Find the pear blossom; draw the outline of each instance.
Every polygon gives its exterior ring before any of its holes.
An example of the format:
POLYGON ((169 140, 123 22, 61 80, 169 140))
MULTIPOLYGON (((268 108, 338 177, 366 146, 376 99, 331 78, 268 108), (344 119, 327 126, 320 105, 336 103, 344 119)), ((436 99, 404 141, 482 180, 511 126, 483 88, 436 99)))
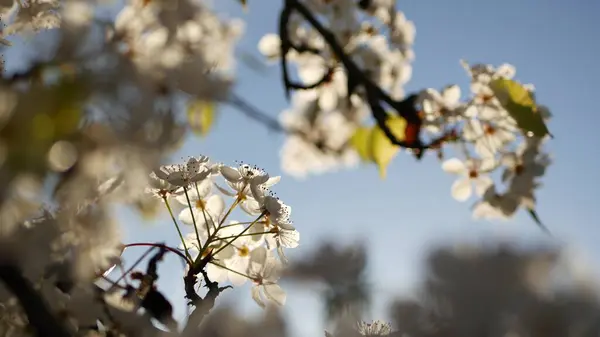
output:
POLYGON ((494 183, 487 173, 492 167, 490 161, 470 159, 464 162, 455 157, 446 161, 442 165, 442 169, 446 172, 458 175, 461 177, 452 184, 452 196, 459 201, 465 201, 470 198, 473 192, 473 184, 475 187, 475 191, 477 195, 482 196, 488 187, 494 183))
POLYGON ((543 176, 547 167, 550 165, 550 159, 548 155, 540 153, 538 148, 539 144, 538 140, 533 139, 521 144, 516 152, 504 154, 501 160, 502 164, 506 167, 502 175, 502 180, 506 182, 517 177, 534 180, 532 179, 543 176))
POLYGON ((207 157, 202 156, 198 158, 190 157, 185 164, 169 165, 165 165, 154 171, 155 175, 159 178, 164 180, 173 185, 181 187, 186 187, 191 184, 205 179, 212 172, 207 168, 208 161, 207 157))
POLYGON ((407 19, 404 13, 397 11, 395 17, 391 26, 390 39, 391 43, 401 46, 408 50, 411 48, 414 43, 416 34, 416 30, 415 26, 413 22, 407 19))
POLYGON ((150 194, 154 197, 163 200, 166 198, 171 196, 177 192, 181 187, 171 184, 165 180, 158 178, 155 172, 151 172, 149 176, 149 186, 145 190, 146 193, 150 194))
POLYGON ((508 118, 508 114, 500 104, 489 85, 492 80, 497 78, 512 79, 516 72, 513 66, 506 64, 501 65, 497 69, 490 65, 478 65, 470 66, 463 62, 463 65, 472 78, 470 88, 474 96, 472 104, 465 110, 465 115, 472 118, 477 117, 486 121, 508 118))
POLYGON ((462 107, 460 100, 461 93, 460 88, 456 85, 452 85, 444 88, 441 93, 434 89, 428 89, 421 93, 421 103, 425 117, 425 127, 429 132, 437 133, 441 131, 441 127, 447 123, 456 121, 460 116, 459 108, 462 107))
POLYGON ((252 193, 252 187, 267 190, 279 182, 281 178, 280 176, 270 177, 269 174, 260 169, 251 166, 247 164, 241 164, 237 168, 221 165, 219 169, 228 186, 235 192, 232 192, 217 185, 216 186, 223 194, 237 198, 242 201, 240 206, 244 211, 250 215, 257 215, 261 213, 260 206, 252 193))
POLYGON ((188 225, 194 225, 194 220, 197 227, 204 228, 206 223, 210 224, 209 220, 217 224, 225 208, 225 203, 222 196, 218 194, 212 194, 213 181, 210 179, 206 179, 197 184, 197 188, 191 188, 187 194, 181 194, 176 197, 177 201, 186 207, 182 209, 179 215, 179 219, 184 223, 188 225))
POLYGON ((284 229, 276 225, 269 221, 261 221, 263 222, 258 222, 250 229, 250 233, 262 233, 269 232, 261 236, 256 238, 256 240, 260 239, 264 240, 267 249, 272 250, 276 249, 279 257, 282 262, 287 263, 287 258, 284 252, 284 248, 294 248, 298 247, 300 238, 300 233, 294 229, 292 230, 284 229))
POLYGON ((253 189, 253 194, 258 202, 261 210, 267 223, 270 225, 289 230, 294 230, 290 216, 291 214, 291 207, 282 202, 280 199, 269 194, 265 194, 265 190, 259 185, 256 185, 253 189))
POLYGON ((228 279, 235 285, 242 285, 247 281, 247 277, 241 275, 247 271, 250 261, 250 256, 253 250, 260 246, 261 242, 253 240, 251 236, 247 235, 243 235, 236 238, 235 237, 243 232, 245 228, 243 225, 231 225, 219 231, 219 236, 229 239, 222 239, 224 240, 231 241, 232 252, 230 257, 224 260, 224 264, 229 268, 240 273, 240 274, 230 271, 228 271, 228 279), (232 236, 235 238, 227 238, 232 236))
POLYGON ((485 192, 481 200, 476 203, 473 207, 473 218, 476 219, 497 220, 495 219, 505 220, 509 219, 517 210, 519 205, 519 201, 514 194, 510 193, 498 194, 494 186, 490 186, 485 192))
POLYGON ((480 155, 485 158, 493 157, 500 150, 512 142, 516 139, 515 132, 517 128, 512 119, 497 120, 496 122, 480 122, 482 121, 472 119, 467 122, 464 127, 463 134, 464 139, 474 143, 475 151, 480 155))
POLYGON ((252 278, 254 285, 251 290, 252 297, 257 304, 262 307, 266 306, 266 301, 272 302, 281 306, 285 304, 286 299, 286 295, 282 288, 277 284, 282 268, 282 264, 263 247, 260 247, 252 251, 248 271, 249 276, 252 278))

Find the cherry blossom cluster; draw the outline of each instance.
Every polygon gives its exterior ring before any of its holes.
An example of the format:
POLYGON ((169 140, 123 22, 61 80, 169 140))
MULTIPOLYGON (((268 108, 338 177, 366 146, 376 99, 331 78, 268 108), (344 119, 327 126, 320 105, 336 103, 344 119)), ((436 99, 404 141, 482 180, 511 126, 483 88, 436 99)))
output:
MULTIPOLYGON (((539 179, 551 162, 549 155, 543 152, 542 145, 549 136, 542 138, 534 136, 531 132, 524 132, 503 106, 490 87, 490 81, 500 78, 512 80, 517 72, 512 65, 504 64, 497 67, 481 64, 470 66, 462 62, 471 78, 470 91, 471 97, 467 102, 461 102, 461 91, 457 85, 449 85, 439 92, 434 89, 425 89, 419 97, 424 117, 424 131, 428 136, 435 137, 441 133, 451 131, 456 137, 456 152, 462 155, 462 159, 454 157, 444 161, 442 165, 443 170, 459 176, 451 188, 452 196, 459 201, 466 201, 474 194, 482 198, 473 208, 473 217, 490 219, 511 217, 521 206, 531 211, 535 210, 535 190, 540 187, 539 179), (502 171, 500 181, 507 186, 501 190, 489 174, 495 171, 502 171)), ((546 119, 550 117, 550 113, 546 107, 538 105, 538 111, 546 119)), ((533 85, 523 85, 528 90, 533 91, 533 85)))
POLYGON ((190 157, 184 164, 166 165, 151 173, 151 185, 148 192, 164 201, 181 239, 180 249, 184 252, 191 264, 206 263, 206 274, 212 282, 231 282, 234 286, 242 285, 248 280, 253 281, 252 298, 263 307, 266 299, 283 306, 286 297, 284 292, 277 283, 280 272, 287 262, 283 248, 296 248, 299 242, 299 234, 290 220, 291 208, 274 195, 269 189, 281 180, 279 176, 273 177, 259 168, 242 163, 235 167, 211 163, 207 156, 190 157), (250 217, 251 221, 236 221, 229 218, 237 208, 250 217), (177 216, 173 213, 172 200, 184 207, 177 216), (185 224, 189 231, 182 230, 178 223, 185 224), (224 184, 215 180, 220 176, 224 184), (232 201, 227 206, 226 197, 232 201))
MULTIPOLYGON (((348 95, 348 75, 320 33, 311 26, 304 24, 300 16, 291 16, 288 23, 288 37, 294 47, 285 55, 286 61, 296 64, 301 90, 294 93, 292 106, 280 115, 282 124, 289 130, 294 130, 286 140, 281 150, 281 165, 284 172, 297 177, 304 177, 311 173, 321 173, 354 166, 359 162, 359 158, 348 144, 356 127, 370 114, 364 95, 359 91, 348 95)), ((403 85, 411 78, 412 70, 411 63, 414 58, 412 47, 415 35, 415 27, 402 12, 394 8, 393 1, 365 1, 357 2, 353 0, 329 1, 313 0, 303 2, 306 7, 327 25, 327 29, 333 34, 341 47, 367 75, 369 79, 388 92, 393 99, 401 99, 404 95, 403 85)), ((276 34, 267 34, 259 42, 258 48, 270 61, 281 58, 281 37, 276 34)))

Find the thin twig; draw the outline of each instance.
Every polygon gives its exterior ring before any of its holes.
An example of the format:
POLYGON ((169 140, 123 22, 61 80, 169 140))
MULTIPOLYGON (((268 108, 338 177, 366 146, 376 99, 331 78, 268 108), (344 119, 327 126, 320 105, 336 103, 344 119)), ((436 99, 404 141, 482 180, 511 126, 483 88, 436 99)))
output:
POLYGON ((260 123, 272 131, 289 135, 298 136, 308 143, 312 144, 324 153, 329 153, 340 154, 343 148, 343 146, 339 149, 335 149, 310 139, 306 133, 298 129, 288 129, 281 125, 277 119, 262 111, 235 93, 231 93, 227 102, 236 108, 248 117, 260 123))

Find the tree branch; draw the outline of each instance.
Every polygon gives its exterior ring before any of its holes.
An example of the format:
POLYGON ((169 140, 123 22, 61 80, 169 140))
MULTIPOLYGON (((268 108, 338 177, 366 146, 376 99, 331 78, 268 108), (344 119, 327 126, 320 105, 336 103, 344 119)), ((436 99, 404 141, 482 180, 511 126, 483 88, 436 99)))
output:
POLYGON ((220 293, 226 289, 231 288, 231 286, 219 287, 217 282, 210 281, 205 268, 208 263, 213 257, 209 254, 208 256, 202 259, 199 263, 192 267, 190 269, 184 279, 186 297, 195 308, 193 312, 189 316, 185 327, 182 333, 182 336, 186 337, 195 335, 201 322, 214 306, 216 299, 220 293), (197 274, 202 274, 205 284, 208 289, 207 295, 203 298, 197 294, 194 287, 197 281, 197 274))

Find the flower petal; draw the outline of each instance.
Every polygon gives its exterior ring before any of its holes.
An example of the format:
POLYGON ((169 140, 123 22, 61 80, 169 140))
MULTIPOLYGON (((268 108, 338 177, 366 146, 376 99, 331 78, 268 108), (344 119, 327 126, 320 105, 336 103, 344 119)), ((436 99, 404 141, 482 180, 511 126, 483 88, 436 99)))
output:
POLYGON ((269 188, 276 184, 281 180, 281 176, 277 176, 273 177, 270 177, 264 185, 268 188, 269 188))
POLYGON ((209 277, 211 281, 216 282, 220 282, 218 283, 225 282, 227 279, 228 271, 211 263, 210 262, 207 266, 206 270, 209 277))
POLYGON ((192 216, 192 214, 189 208, 184 208, 180 213, 178 217, 181 222, 187 225, 193 226, 194 222, 192 216))
POLYGON ((231 191, 230 190, 220 186, 217 184, 215 184, 216 188, 222 193, 228 196, 232 197, 236 196, 236 193, 231 191))
POLYGON ((466 167, 465 163, 457 158, 452 158, 447 160, 442 164, 442 168, 445 172, 455 174, 462 174, 466 171, 466 167))
POLYGON ((240 173, 237 169, 227 166, 223 166, 219 169, 222 175, 227 181, 232 182, 237 182, 243 179, 240 173))
POLYGON ((338 93, 332 85, 325 84, 321 89, 321 94, 318 103, 320 108, 324 111, 330 111, 336 108, 338 103, 338 93))
POLYGON ((461 93, 460 87, 457 85, 452 85, 445 88, 442 93, 443 100, 446 105, 450 107, 454 106, 458 103, 460 99, 461 93))
POLYGON ((267 284, 263 286, 263 287, 265 294, 268 299, 281 306, 285 305, 286 299, 286 294, 281 287, 277 284, 267 284))
POLYGON ((262 286, 258 286, 256 285, 252 287, 251 291, 251 295, 253 299, 259 306, 263 308, 266 306, 262 298, 261 294, 261 290, 262 286))
POLYGON ((478 196, 483 196, 487 189, 492 185, 493 185, 493 181, 489 176, 485 175, 480 175, 477 179, 473 179, 473 182, 475 186, 475 191, 478 196))
POLYGON ((260 204, 254 199, 247 198, 243 203, 241 203, 240 207, 243 211, 252 216, 255 216, 260 214, 261 213, 260 204))
POLYGON ((281 41, 279 35, 271 33, 272 34, 267 34, 262 37, 258 43, 258 48, 259 52, 268 58, 273 58, 278 57, 280 53, 280 49, 281 41))
POLYGON ((250 262, 249 271, 252 276, 258 275, 262 271, 267 260, 267 255, 268 257, 267 251, 265 247, 259 247, 255 249, 250 253, 250 262))
POLYGON ((215 222, 217 222, 220 216, 223 212, 225 207, 225 203, 223 199, 220 195, 216 194, 215 195, 211 195, 206 201, 206 210, 212 217, 215 222))
MULTIPOLYGON (((227 261, 227 267, 231 269, 240 273, 246 273, 248 266, 249 260, 246 258, 241 258, 237 256, 227 261)), ((244 276, 231 271, 228 272, 228 277, 232 284, 239 286, 244 284, 248 279, 248 278, 244 276)))
POLYGON ((197 184, 197 192, 195 187, 191 189, 194 190, 194 193, 189 193, 191 197, 191 195, 198 195, 198 198, 203 199, 209 196, 212 191, 213 181, 210 179, 206 179, 197 184))
POLYGON ((470 197, 472 193, 472 189, 471 182, 469 179, 465 178, 464 179, 460 179, 454 182, 451 189, 452 196, 458 201, 465 201, 470 197))

